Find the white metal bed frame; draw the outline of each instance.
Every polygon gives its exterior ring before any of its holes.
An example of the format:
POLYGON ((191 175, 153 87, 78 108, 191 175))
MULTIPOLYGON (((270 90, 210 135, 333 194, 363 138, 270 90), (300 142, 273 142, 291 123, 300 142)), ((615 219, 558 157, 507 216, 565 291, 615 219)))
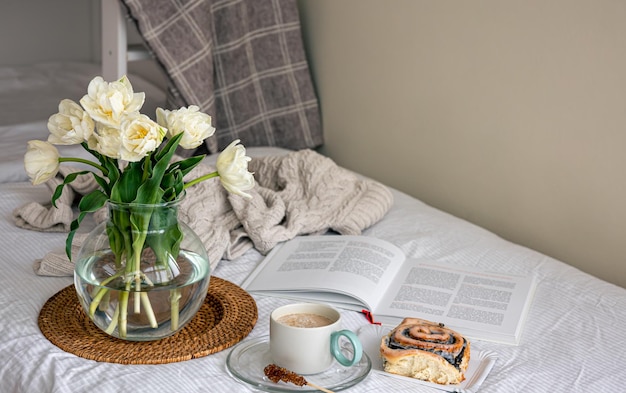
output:
POLYGON ((116 80, 127 73, 127 66, 128 62, 148 59, 152 57, 143 45, 128 45, 126 17, 118 0, 101 0, 101 20, 102 24, 101 31, 102 53, 102 75, 105 80, 110 81, 116 80))

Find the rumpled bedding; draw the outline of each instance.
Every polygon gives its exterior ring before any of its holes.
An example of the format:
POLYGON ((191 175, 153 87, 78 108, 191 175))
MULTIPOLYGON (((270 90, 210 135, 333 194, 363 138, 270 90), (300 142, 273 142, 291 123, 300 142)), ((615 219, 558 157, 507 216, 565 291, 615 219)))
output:
MULTIPOLYGON (((306 149, 279 156, 269 156, 253 159, 249 164, 249 170, 255 174, 257 185, 249 192, 253 198, 248 199, 227 192, 217 179, 210 179, 189 188, 179 210, 179 218, 197 233, 207 249, 213 270, 221 259, 235 259, 253 247, 263 254, 269 252, 276 244, 290 239, 298 235, 320 234, 330 230, 345 235, 357 235, 381 219, 394 203, 389 188, 375 181, 361 178, 352 172, 338 166, 330 159, 310 150, 306 149)), ((13 215, 16 225, 26 229, 51 232, 68 231, 71 221, 75 218, 74 205, 77 198, 93 190, 97 185, 91 175, 82 175, 65 188, 56 208, 36 202, 29 202, 14 210, 13 215)), ((72 275, 73 265, 61 251, 51 250, 46 256, 35 261, 35 272, 44 275, 72 275)), ((215 170, 212 166, 201 164, 186 176, 189 181, 215 170)), ((63 181, 61 177, 73 171, 65 168, 59 177, 50 180, 47 184, 51 193, 63 181)), ((84 236, 77 236, 72 247, 78 247, 84 236)), ((107 217, 96 212, 97 221, 107 217)))

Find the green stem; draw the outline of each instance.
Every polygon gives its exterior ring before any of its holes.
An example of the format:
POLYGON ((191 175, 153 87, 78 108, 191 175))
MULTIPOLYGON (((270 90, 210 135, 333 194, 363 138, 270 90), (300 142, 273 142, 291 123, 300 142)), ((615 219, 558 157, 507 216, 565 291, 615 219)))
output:
POLYGON ((100 303, 99 307, 98 307, 100 311, 104 312, 108 309, 110 301, 110 291, 107 291, 107 292, 100 303))
MULTIPOLYGON (((119 335, 121 338, 125 338, 127 334, 127 315, 130 285, 130 281, 127 280, 130 275, 131 265, 128 260, 129 256, 127 252, 127 262, 123 274, 124 274, 125 290, 121 290, 118 296, 118 305, 116 308, 114 316, 118 322, 119 328, 119 335)), ((124 234, 124 250, 130 250, 131 241, 128 235, 124 234)), ((120 266, 122 261, 122 256, 121 253, 116 255, 116 266, 120 266)), ((120 219, 121 215, 117 218, 120 219)), ((113 325, 113 321, 110 326, 113 325)), ((114 330, 114 326, 111 328, 114 330)))
MULTIPOLYGON (((132 242, 133 255, 132 256, 132 262, 126 265, 132 267, 132 273, 134 276, 135 287, 134 300, 134 314, 140 314, 142 304, 151 327, 157 328, 158 324, 147 293, 142 290, 142 278, 149 282, 141 270, 141 257, 143 249, 147 236, 147 229, 144 229, 137 232, 132 242)), ((146 222, 147 224, 150 220, 151 213, 149 213, 146 222)))
POLYGON ((179 320, 179 301, 181 297, 180 289, 174 289, 170 291, 171 320, 170 330, 175 332, 178 328, 179 320))
POLYGON ((147 293, 145 292, 141 292, 141 300, 144 307, 145 312, 150 322, 150 326, 153 328, 158 328, 158 324, 153 310, 151 306, 151 303, 147 293))
POLYGON ((102 172, 102 174, 106 176, 108 174, 108 170, 102 166, 92 161, 86 159, 71 157, 59 157, 58 161, 61 163, 62 162, 76 162, 86 164, 94 167, 98 169, 102 172))
POLYGON ((118 304, 119 310, 119 334, 121 338, 125 338, 127 335, 127 316, 128 310, 127 308, 128 304, 128 300, 130 288, 129 282, 126 286, 126 291, 120 291, 118 304))
POLYGON ((218 177, 219 175, 217 171, 216 171, 209 174, 202 176, 184 184, 183 189, 185 189, 205 180, 215 177, 218 177))
POLYGON ((118 272, 100 283, 101 287, 98 290, 96 295, 91 302, 89 312, 92 318, 95 314, 96 309, 101 301, 104 295, 107 294, 110 289, 105 286, 113 280, 121 276, 124 272, 118 272))
MULTIPOLYGON (((141 282, 142 278, 141 265, 141 257, 147 234, 147 229, 144 228, 136 233, 132 241, 132 250, 133 250, 131 263, 127 264, 127 268, 130 264, 132 274, 134 275, 135 286, 134 301, 134 313, 139 314, 141 310, 141 282)), ((149 217, 146 221, 149 222, 149 217)))
POLYGON ((118 304, 111 319, 110 323, 105 331, 108 334, 112 334, 116 327, 118 322, 120 306, 118 304))
POLYGON ((134 303, 134 313, 136 314, 140 314, 141 310, 141 293, 142 295, 141 286, 141 279, 140 272, 136 271, 138 272, 135 272, 135 282, 134 303))

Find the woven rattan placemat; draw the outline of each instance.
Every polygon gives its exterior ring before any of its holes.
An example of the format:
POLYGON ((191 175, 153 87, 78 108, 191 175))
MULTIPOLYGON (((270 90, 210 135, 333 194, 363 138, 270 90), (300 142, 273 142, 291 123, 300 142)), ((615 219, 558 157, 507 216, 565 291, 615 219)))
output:
POLYGON ((38 321, 41 331, 48 340, 65 351, 87 359, 105 362, 127 364, 162 364, 187 360, 202 357, 221 351, 234 345, 247 336, 256 323, 258 315, 255 301, 245 290, 226 280, 212 276, 205 302, 191 321, 176 334, 157 341, 134 342, 117 339, 108 335, 95 326, 83 311, 72 284, 57 293, 47 301, 40 312, 38 321))

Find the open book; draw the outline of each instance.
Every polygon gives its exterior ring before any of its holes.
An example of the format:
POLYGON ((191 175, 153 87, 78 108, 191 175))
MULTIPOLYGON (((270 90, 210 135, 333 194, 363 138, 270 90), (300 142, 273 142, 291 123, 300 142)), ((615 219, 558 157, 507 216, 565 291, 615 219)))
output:
POLYGON ((253 293, 305 301, 315 301, 329 303, 341 308, 371 312, 376 321, 395 325, 406 317, 416 317, 444 324, 470 338, 518 345, 522 327, 531 302, 534 286, 533 278, 489 272, 424 260, 407 259, 399 248, 384 240, 363 236, 333 236, 324 235, 297 237, 275 247, 246 279, 241 287, 253 293))

